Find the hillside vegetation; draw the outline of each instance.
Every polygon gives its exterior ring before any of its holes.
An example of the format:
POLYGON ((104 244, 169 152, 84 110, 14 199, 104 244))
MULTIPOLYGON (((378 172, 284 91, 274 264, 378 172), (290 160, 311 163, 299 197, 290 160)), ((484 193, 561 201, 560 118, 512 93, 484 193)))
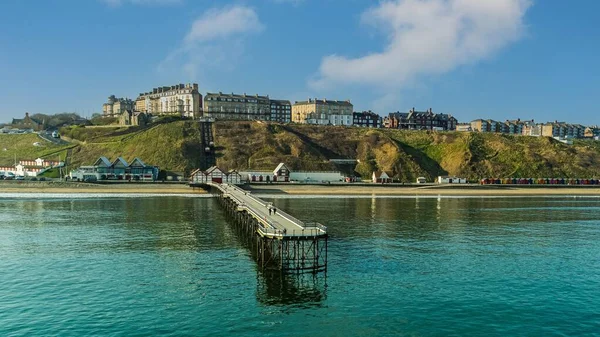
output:
MULTIPOLYGON (((546 137, 511 136, 496 134, 412 131, 325 126, 299 125, 286 125, 258 122, 216 122, 213 127, 218 165, 225 169, 239 169, 272 170, 280 162, 284 162, 294 170, 340 170, 348 174, 357 174, 368 178, 374 170, 384 170, 400 181, 412 182, 417 176, 424 176, 430 180, 439 175, 455 175, 474 180, 485 177, 600 177, 600 144, 593 141, 578 141, 571 147, 546 137), (329 159, 356 159, 361 161, 355 165, 334 165, 329 159)), ((71 159, 73 167, 84 164, 91 165, 100 155, 112 159, 122 155, 127 161, 137 157, 148 163, 170 171, 189 172, 200 165, 203 153, 199 124, 192 121, 178 121, 158 125, 148 128, 100 128, 76 127, 62 132, 78 142, 71 159)))
POLYGON ((15 161, 24 160, 33 160, 39 158, 51 160, 65 159, 66 151, 69 146, 61 146, 44 140, 37 135, 38 134, 0 134, 0 166, 10 166, 14 165, 15 161), (39 146, 32 145, 39 142, 39 146))

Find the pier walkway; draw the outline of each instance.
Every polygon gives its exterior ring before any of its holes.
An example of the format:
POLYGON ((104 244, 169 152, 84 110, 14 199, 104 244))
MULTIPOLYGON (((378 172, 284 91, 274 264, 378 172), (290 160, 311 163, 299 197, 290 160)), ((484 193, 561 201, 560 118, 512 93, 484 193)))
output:
POLYGON ((299 220, 281 210, 253 195, 251 193, 231 184, 226 184, 210 183, 208 184, 221 190, 223 198, 229 198, 236 203, 237 211, 245 211, 251 214, 258 221, 260 225, 258 229, 260 234, 264 236, 275 237, 316 236, 327 235, 326 227, 317 223, 306 223, 299 220), (268 212, 271 208, 271 213, 268 212))
POLYGON ((227 213, 234 221, 239 234, 251 245, 258 261, 263 268, 273 267, 282 271, 308 271, 315 272, 327 270, 327 228, 319 223, 311 223, 303 222, 246 191, 232 184, 210 182, 206 184, 213 188, 227 213))

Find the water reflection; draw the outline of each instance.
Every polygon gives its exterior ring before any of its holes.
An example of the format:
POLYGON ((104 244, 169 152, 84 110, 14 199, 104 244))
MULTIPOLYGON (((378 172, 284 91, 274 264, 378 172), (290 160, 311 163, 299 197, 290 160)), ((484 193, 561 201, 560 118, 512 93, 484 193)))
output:
POLYGON ((325 273, 315 274, 284 274, 274 271, 259 271, 257 274, 257 289, 256 296, 258 301, 264 305, 272 306, 301 307, 314 307, 321 306, 323 301, 326 300, 327 288, 327 278, 325 273))

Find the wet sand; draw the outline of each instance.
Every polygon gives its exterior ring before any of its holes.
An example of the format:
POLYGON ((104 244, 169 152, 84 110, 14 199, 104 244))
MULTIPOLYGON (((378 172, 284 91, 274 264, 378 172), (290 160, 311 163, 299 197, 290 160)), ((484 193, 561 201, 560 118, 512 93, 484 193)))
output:
POLYGON ((367 186, 363 185, 357 186, 350 185, 321 186, 315 185, 253 185, 249 188, 253 193, 262 194, 316 195, 379 195, 383 196, 388 195, 421 195, 484 196, 540 196, 551 195, 555 196, 566 195, 596 195, 600 196, 600 187, 592 186, 582 186, 578 187, 568 186, 544 187, 537 186, 523 187, 467 185, 458 186, 456 185, 418 186, 367 186))
POLYGON ((166 194, 206 194, 206 191, 199 188, 192 188, 185 184, 152 184, 148 183, 132 184, 94 184, 71 182, 44 182, 22 181, 10 181, 8 182, 0 182, 0 193, 103 193, 166 194))
MULTIPOLYGON (((539 186, 513 187, 515 186, 447 185, 411 186, 351 185, 322 185, 278 184, 268 185, 252 185, 243 187, 253 193, 275 195, 366 195, 392 196, 399 195, 413 196, 424 195, 473 196, 571 196, 575 195, 590 196, 600 196, 600 186, 555 186, 551 187, 539 186)), ((155 183, 109 184, 96 184, 68 182, 0 181, 0 193, 90 193, 167 194, 206 194, 207 192, 200 188, 192 188, 184 184, 155 183)))

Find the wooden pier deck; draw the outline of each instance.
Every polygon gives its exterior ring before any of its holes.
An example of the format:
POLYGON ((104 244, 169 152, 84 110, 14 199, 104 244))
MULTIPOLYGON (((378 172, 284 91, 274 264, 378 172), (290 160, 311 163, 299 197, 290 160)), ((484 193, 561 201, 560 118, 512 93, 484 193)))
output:
POLYGON ((234 185, 228 184, 214 184, 222 190, 223 197, 233 199, 237 204, 238 211, 246 211, 250 213, 257 219, 261 226, 259 228, 259 234, 266 236, 273 237, 316 236, 327 235, 326 227, 317 223, 306 223, 299 220, 281 210, 274 207, 270 204, 256 197, 250 193, 234 185), (271 208, 271 213, 268 212, 271 208))
POLYGON ((283 271, 310 271, 315 272, 327 270, 327 228, 319 223, 311 223, 303 222, 246 191, 232 184, 212 183, 206 184, 216 191, 222 204, 238 226, 239 232, 247 238, 252 246, 256 246, 256 257, 262 267, 274 267, 283 271))

